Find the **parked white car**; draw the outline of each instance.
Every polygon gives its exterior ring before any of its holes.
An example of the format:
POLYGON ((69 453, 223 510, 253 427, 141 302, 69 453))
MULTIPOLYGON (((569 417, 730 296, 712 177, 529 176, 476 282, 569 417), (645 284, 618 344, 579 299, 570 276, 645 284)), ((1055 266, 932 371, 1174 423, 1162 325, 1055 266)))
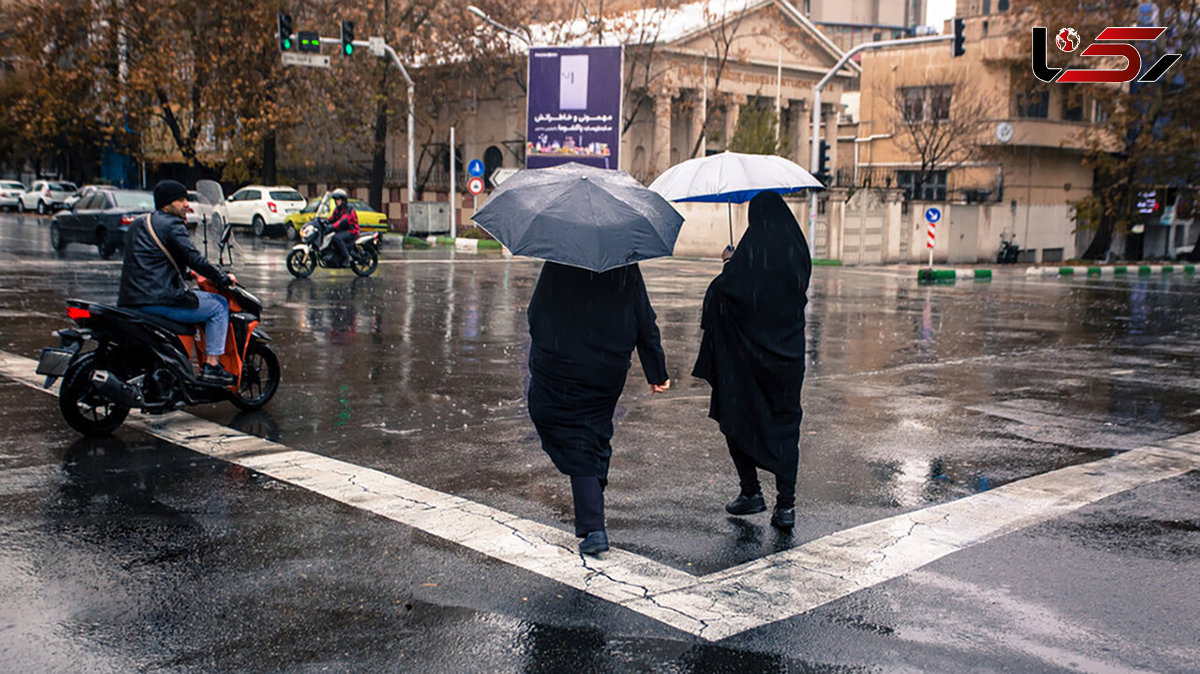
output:
POLYGON ((280 231, 284 226, 285 219, 288 215, 301 211, 307 204, 306 199, 294 188, 286 186, 272 186, 250 185, 238 190, 217 208, 217 213, 226 221, 234 225, 250 226, 256 236, 261 237, 269 231, 280 231))
POLYGON ((187 198, 189 209, 186 219, 189 225, 197 225, 202 223, 215 223, 218 230, 223 222, 222 218, 217 212, 219 204, 211 203, 207 197, 195 190, 189 190, 187 198))
POLYGON ((110 187, 112 186, 96 185, 89 184, 81 187, 74 192, 64 200, 63 207, 69 209, 84 198, 88 196, 95 191, 102 188, 110 187))
POLYGON ((16 209, 21 195, 27 191, 27 187, 22 183, 18 181, 6 180, 0 180, 0 208, 7 208, 16 209))
POLYGON ((35 210, 40 214, 48 214, 58 209, 62 208, 67 198, 78 189, 72 182, 39 180, 34 183, 30 190, 21 195, 17 205, 18 211, 35 210))

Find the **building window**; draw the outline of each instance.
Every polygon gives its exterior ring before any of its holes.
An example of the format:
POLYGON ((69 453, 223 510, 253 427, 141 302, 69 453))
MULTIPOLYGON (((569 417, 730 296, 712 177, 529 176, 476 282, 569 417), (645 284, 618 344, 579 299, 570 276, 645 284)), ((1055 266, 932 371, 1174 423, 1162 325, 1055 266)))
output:
POLYGON ((1084 121, 1084 112, 1085 108, 1083 99, 1081 95, 1070 93, 1064 93, 1062 104, 1062 119, 1065 121, 1080 122, 1084 121))
POLYGON ((903 114, 905 122, 919 122, 944 121, 950 119, 950 109, 952 97, 952 87, 943 85, 936 86, 908 87, 901 88, 900 92, 903 114))
POLYGON ((946 177, 947 173, 944 169, 927 173, 923 184, 918 185, 919 177, 919 171, 910 171, 900 170, 896 172, 896 186, 903 189, 910 200, 927 201, 946 201, 946 177))
POLYGON ((1035 118, 1046 119, 1049 115, 1049 91, 1043 91, 1039 92, 1021 92, 1016 95, 1016 112, 1018 117, 1027 118, 1035 118))

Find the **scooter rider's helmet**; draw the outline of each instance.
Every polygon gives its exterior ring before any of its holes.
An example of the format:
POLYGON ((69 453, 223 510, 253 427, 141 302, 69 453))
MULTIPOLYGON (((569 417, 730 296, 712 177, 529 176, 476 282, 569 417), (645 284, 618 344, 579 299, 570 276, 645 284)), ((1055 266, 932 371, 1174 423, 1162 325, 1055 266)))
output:
POLYGON ((348 198, 347 192, 343 188, 339 188, 330 193, 330 198, 336 201, 339 200, 346 201, 348 198))

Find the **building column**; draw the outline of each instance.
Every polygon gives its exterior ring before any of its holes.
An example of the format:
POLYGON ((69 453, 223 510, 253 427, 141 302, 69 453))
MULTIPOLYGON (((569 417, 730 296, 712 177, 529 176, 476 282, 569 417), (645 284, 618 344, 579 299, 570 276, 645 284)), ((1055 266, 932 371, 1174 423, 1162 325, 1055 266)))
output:
POLYGON ((670 166, 671 156, 671 93, 663 93, 654 96, 654 119, 653 146, 654 158, 652 164, 653 170, 655 175, 661 174, 670 166))
POLYGON ((728 150, 735 135, 740 114, 740 109, 747 101, 747 97, 739 94, 729 94, 726 98, 725 111, 726 109, 724 135, 725 149, 728 150))
MULTIPOLYGON (((706 154, 706 145, 707 141, 704 126, 706 111, 702 105, 703 93, 699 90, 693 90, 693 100, 691 120, 691 145, 685 150, 689 153, 696 144, 696 140, 699 139, 699 146, 697 152, 696 157, 704 157, 706 154)), ((691 156, 681 158, 684 160, 691 158, 691 156)))
POLYGON ((809 103, 808 99, 792 100, 789 108, 792 113, 790 121, 790 134, 795 141, 793 160, 798 164, 806 169, 810 169, 811 157, 811 140, 809 103))

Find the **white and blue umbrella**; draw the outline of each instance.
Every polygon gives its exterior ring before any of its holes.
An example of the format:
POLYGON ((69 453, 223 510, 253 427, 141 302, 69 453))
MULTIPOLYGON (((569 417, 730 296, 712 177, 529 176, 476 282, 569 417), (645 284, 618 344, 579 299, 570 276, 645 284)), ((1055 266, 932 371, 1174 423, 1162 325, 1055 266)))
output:
POLYGON ((730 205, 730 237, 732 245, 732 223, 731 204, 747 202, 760 192, 771 191, 783 194, 809 189, 824 189, 823 184, 798 164, 780 156, 727 152, 687 160, 668 169, 650 185, 650 189, 660 194, 668 201, 726 203, 730 205))

